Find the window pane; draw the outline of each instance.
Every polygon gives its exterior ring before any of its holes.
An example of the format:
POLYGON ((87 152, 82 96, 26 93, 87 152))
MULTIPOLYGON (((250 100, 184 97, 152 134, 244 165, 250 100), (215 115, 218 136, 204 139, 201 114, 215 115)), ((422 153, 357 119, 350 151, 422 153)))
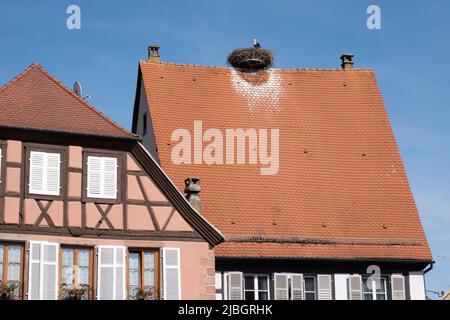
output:
POLYGON ((364 293, 364 300, 373 300, 373 298, 372 293, 364 293))
POLYGON ((137 290, 140 286, 140 271, 141 273, 140 266, 141 265, 140 258, 140 253, 134 252, 130 252, 129 255, 129 284, 130 294, 133 298, 136 293, 137 290))
POLYGON ((21 253, 22 251, 21 246, 15 245, 10 245, 8 249, 8 271, 7 280, 10 281, 20 281, 21 261, 21 253))
POLYGON ((306 277, 304 278, 305 284, 305 291, 314 292, 315 290, 315 279, 312 277, 306 277))
POLYGON ((311 292, 305 292, 305 299, 308 300, 315 300, 315 293, 311 292))
POLYGON ((246 276, 244 277, 245 281, 245 290, 254 290, 254 277, 252 276, 246 276))
POLYGON ((90 249, 78 249, 78 264, 79 266, 88 267, 90 266, 90 249))
MULTIPOLYGON (((385 291, 385 282, 386 280, 382 278, 383 279, 378 279, 380 280, 379 282, 379 286, 381 286, 376 288, 377 293, 384 293, 385 291)), ((374 282, 376 283, 376 281, 374 282)), ((376 286, 376 284, 374 285, 376 286)))
POLYGON ((268 278, 264 276, 259 276, 258 279, 258 290, 267 291, 268 289, 268 278))
POLYGON ((78 284, 81 285, 90 285, 90 272, 89 267, 79 266, 78 271, 78 284))
POLYGON ((245 300, 255 300, 255 296, 254 291, 245 291, 245 300))
POLYGON ((72 285, 74 280, 74 270, 73 261, 74 253, 74 249, 70 248, 63 248, 62 253, 62 283, 70 285, 72 285))
POLYGON ((154 286, 155 270, 154 271, 155 265, 155 253, 153 252, 144 252, 144 286, 147 287, 152 287, 154 286))
POLYGON ((62 264, 67 266, 69 265, 73 265, 74 250, 71 248, 63 248, 62 253, 62 264))
POLYGON ((386 300, 385 294, 377 294, 377 300, 386 300))
POLYGON ((22 247, 18 245, 10 245, 8 251, 8 262, 15 263, 20 263, 21 261, 21 252, 22 247))
POLYGON ((268 292, 261 292, 261 290, 258 294, 259 300, 269 300, 269 297, 268 292))

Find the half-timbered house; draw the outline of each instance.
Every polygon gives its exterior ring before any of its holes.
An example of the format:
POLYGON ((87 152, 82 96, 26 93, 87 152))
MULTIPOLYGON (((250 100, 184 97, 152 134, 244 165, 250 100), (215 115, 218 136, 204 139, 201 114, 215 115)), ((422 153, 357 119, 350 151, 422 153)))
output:
POLYGON ((201 203, 204 215, 223 232, 226 240, 216 248, 217 299, 307 299, 311 300, 348 299, 358 300, 401 299, 425 299, 424 273, 429 270, 432 258, 397 145, 373 70, 354 68, 353 55, 343 55, 340 69, 288 69, 258 68, 261 62, 253 49, 244 49, 240 56, 251 69, 238 67, 219 67, 161 62, 158 46, 150 46, 148 60, 139 63, 132 132, 142 137, 144 144, 182 191, 185 176, 197 176, 202 182, 201 203), (279 139, 260 135, 273 129, 279 139), (229 133, 236 143, 229 143, 229 133), (278 160, 271 164, 268 160, 278 160))
MULTIPOLYGON (((2 286, 11 285, 15 288, 11 298, 35 300, 72 298, 97 299, 214 299, 214 246, 222 241, 222 235, 191 206, 141 144, 138 137, 122 128, 46 72, 41 66, 34 64, 0 89, 0 279, 2 286)), ((187 185, 195 183, 195 179, 187 179, 187 185)))

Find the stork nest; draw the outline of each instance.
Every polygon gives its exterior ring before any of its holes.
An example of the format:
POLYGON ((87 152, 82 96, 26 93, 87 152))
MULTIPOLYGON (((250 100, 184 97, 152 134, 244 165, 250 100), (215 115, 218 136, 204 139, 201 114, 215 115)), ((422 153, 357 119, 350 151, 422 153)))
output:
POLYGON ((245 71, 255 71, 267 69, 273 66, 274 61, 274 57, 272 52, 268 50, 258 47, 251 48, 244 48, 236 49, 228 56, 227 61, 229 65, 237 69, 245 71))

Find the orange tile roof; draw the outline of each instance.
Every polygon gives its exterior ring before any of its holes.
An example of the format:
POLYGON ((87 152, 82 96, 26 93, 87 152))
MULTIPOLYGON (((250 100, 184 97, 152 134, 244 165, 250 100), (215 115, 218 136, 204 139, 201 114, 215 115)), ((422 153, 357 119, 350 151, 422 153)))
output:
POLYGON ((216 256, 231 256, 321 258, 328 257, 339 259, 396 259, 431 260, 431 254, 374 73, 370 70, 354 69, 350 71, 336 70, 272 70, 255 75, 238 73, 232 68, 141 62, 140 67, 150 110, 161 165, 182 191, 184 178, 195 176, 201 178, 203 215, 226 235, 227 241, 216 248, 216 256), (280 165, 278 174, 271 176, 260 175, 259 165, 175 165, 171 159, 171 151, 176 142, 171 142, 171 134, 175 129, 184 128, 192 133, 195 120, 203 120, 203 129, 216 128, 222 131, 235 128, 280 129, 280 165), (253 241, 255 237, 266 241, 253 241))
POLYGON ((121 127, 66 87, 43 69, 40 65, 33 64, 7 84, 0 88, 0 126, 5 126, 60 131, 76 133, 123 137, 134 137, 136 136, 121 127))

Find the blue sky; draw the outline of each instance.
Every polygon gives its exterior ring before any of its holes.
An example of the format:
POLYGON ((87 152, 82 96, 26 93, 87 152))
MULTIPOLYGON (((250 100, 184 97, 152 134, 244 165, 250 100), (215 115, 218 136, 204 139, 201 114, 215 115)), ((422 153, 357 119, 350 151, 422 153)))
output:
POLYGON ((233 48, 249 45, 255 36, 265 47, 272 49, 276 55, 276 68, 304 67, 333 68, 338 66, 340 53, 351 52, 356 54, 356 66, 375 69, 427 235, 436 261, 435 269, 427 276, 427 289, 438 291, 450 289, 450 104, 450 40, 450 4, 449 0, 417 1, 367 1, 363 0, 267 1, 220 0, 163 1, 16 1, 0 5, 0 84, 2 85, 33 62, 40 63, 50 72, 70 87, 76 79, 82 82, 85 93, 93 96, 90 102, 125 127, 130 129, 137 74, 137 60, 146 58, 147 45, 154 42, 161 44, 161 53, 163 61, 212 65, 223 65, 227 55, 233 48), (73 3, 81 7, 82 30, 67 30, 66 25, 66 7, 73 3), (379 5, 382 13, 382 30, 368 30, 366 26, 366 9, 371 4, 379 5))

